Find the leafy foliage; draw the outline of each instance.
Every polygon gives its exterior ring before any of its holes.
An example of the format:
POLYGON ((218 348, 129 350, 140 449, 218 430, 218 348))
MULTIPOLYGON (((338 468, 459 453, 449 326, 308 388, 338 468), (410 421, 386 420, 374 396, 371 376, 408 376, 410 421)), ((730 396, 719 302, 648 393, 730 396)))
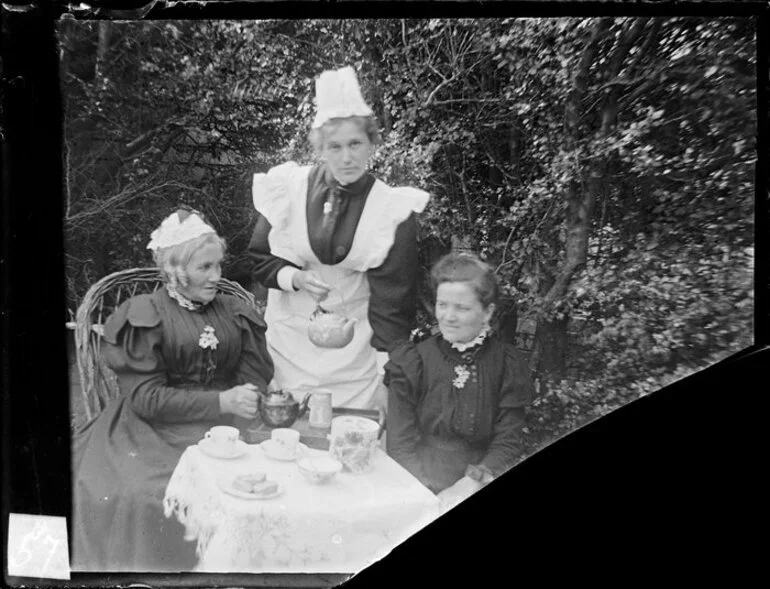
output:
MULTIPOLYGON (((69 173, 66 211, 69 300, 73 309, 89 284, 108 272, 149 262, 144 246, 149 232, 177 203, 185 202, 206 212, 230 244, 226 274, 250 286, 244 253, 253 220, 249 189, 250 175, 290 158, 309 163, 314 157, 306 138, 313 111, 313 78, 325 69, 352 64, 383 129, 384 140, 371 162, 373 172, 389 183, 421 186, 434 196, 421 220, 424 269, 442 253, 455 246, 472 248, 496 268, 504 293, 499 328, 510 341, 525 342, 517 324, 536 325, 530 362, 541 388, 528 425, 531 448, 752 343, 754 84, 754 21, 750 19, 644 18, 555 18, 541 19, 140 22, 62 22, 60 30, 69 173)), ((425 282, 421 323, 431 324, 430 295, 425 282)))

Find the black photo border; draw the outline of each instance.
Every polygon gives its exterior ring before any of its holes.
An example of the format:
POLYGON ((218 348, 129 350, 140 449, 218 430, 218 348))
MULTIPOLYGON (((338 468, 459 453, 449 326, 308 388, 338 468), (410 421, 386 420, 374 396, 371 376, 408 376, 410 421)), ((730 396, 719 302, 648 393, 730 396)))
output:
MULTIPOLYGON (((547 447, 397 548, 387 557, 344 584, 351 587, 468 587, 505 586, 532 581, 544 583, 609 580, 620 584, 649 575, 655 580, 716 578, 724 573, 734 586, 759 563, 760 511, 767 503, 751 502, 762 487, 763 401, 768 392, 768 291, 770 284, 768 189, 768 52, 770 25, 767 4, 756 2, 366 2, 178 2, 172 6, 140 0, 89 2, 90 10, 71 10, 79 18, 279 18, 630 15, 756 16, 758 60, 758 149, 756 179, 756 237, 755 346, 600 419, 547 447)), ((2 6, 3 188, 2 239, 2 454, 3 562, 7 576, 6 538, 9 512, 69 517, 71 476, 69 398, 61 389, 68 383, 64 307, 61 114, 54 22, 68 10, 64 4, 8 2, 2 6)), ((187 586, 204 587, 323 586, 344 581, 348 575, 102 575, 73 573, 71 581, 4 577, 13 586, 187 586)))

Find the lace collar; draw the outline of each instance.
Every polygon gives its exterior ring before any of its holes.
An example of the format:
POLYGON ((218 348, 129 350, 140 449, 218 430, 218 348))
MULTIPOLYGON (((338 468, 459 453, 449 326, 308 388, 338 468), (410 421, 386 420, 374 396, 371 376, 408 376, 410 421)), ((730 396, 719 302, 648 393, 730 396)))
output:
POLYGON ((170 297, 176 301, 181 307, 193 311, 198 311, 205 307, 206 303, 191 300, 180 293, 178 291, 173 285, 166 283, 166 289, 170 297))
POLYGON ((490 333, 490 326, 485 326, 476 338, 468 342, 448 342, 451 348, 463 353, 482 344, 490 333))

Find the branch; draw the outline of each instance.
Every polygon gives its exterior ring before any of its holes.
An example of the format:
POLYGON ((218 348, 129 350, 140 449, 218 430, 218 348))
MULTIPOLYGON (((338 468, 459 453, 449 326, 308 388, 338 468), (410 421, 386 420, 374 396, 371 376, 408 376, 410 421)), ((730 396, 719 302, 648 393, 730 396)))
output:
POLYGON ((635 56, 633 61, 627 68, 629 76, 632 76, 644 58, 657 42, 662 23, 662 19, 657 18, 652 20, 651 25, 648 30, 646 38, 635 56))
POLYGON ((504 245, 503 250, 501 262, 498 266, 495 271, 496 273, 503 267, 509 263, 513 262, 515 260, 512 260, 509 262, 506 261, 507 251, 511 240, 517 227, 513 226, 511 229, 504 245))
POLYGON ((110 209, 125 205, 147 194, 155 192, 165 188, 179 187, 179 183, 171 182, 167 182, 163 184, 150 186, 136 192, 126 191, 121 192, 110 197, 103 201, 92 209, 78 213, 65 219, 65 223, 70 231, 78 225, 86 221, 90 218, 103 213, 110 209))
POLYGON ((469 72, 478 65, 483 62, 487 58, 482 58, 470 66, 466 69, 458 72, 448 79, 444 79, 430 94, 425 102, 424 106, 430 106, 437 92, 445 86, 457 79, 461 76, 469 72))
POLYGON ((98 34, 98 40, 97 51, 94 74, 94 86, 96 86, 103 77, 104 68, 104 64, 110 43, 112 23, 108 21, 102 21, 99 23, 98 34))
POLYGON ((612 19, 608 17, 604 17, 595 24, 590 38, 583 50, 573 82, 573 87, 565 106, 565 121, 569 135, 568 140, 573 142, 577 140, 580 117, 580 108, 588 86, 588 71, 595 58, 600 40, 607 35, 612 19))
MULTIPOLYGON (((631 48, 639 37, 648 19, 636 19, 626 35, 626 31, 622 31, 618 40, 617 46, 612 56, 608 74, 613 78, 617 78, 623 66, 623 64, 631 48)), ((606 101, 602 110, 601 119, 600 136, 607 136, 617 120, 619 86, 612 86, 607 94, 606 101)))
MULTIPOLYGON (((267 34, 283 38, 290 42, 299 44, 300 43, 306 45, 310 48, 309 55, 320 63, 325 63, 327 67, 334 67, 334 62, 328 58, 329 57, 317 52, 319 48, 318 45, 297 37, 295 36, 290 36, 279 32, 269 31, 267 34)), ((233 51, 231 55, 237 55, 237 52, 233 51)))
POLYGON ((568 262, 556 277, 553 284, 541 302, 536 312, 539 319, 542 319, 545 314, 551 309, 554 304, 566 291, 572 277, 585 263, 575 262, 568 262))
POLYGON ((407 66, 410 73, 414 70, 411 65, 411 61, 409 58, 409 46, 406 39, 406 28, 405 19, 401 19, 401 33, 403 45, 406 50, 404 56, 407 62, 407 66))
POLYGON ((171 127, 180 127, 181 123, 178 121, 170 120, 162 125, 144 133, 130 142, 124 145, 120 151, 120 155, 123 159, 130 157, 137 152, 150 143, 154 137, 162 132, 164 132, 171 127))
POLYGON ((609 75, 614 78, 617 77, 628 54, 633 45, 641 35, 646 23, 651 19, 647 18, 636 18, 626 35, 626 31, 622 31, 616 48, 613 54, 609 71, 609 75))
POLYGON ((630 78, 622 76, 618 76, 606 82, 597 88, 596 92, 600 92, 609 88, 620 86, 632 86, 641 82, 644 82, 656 77, 660 72, 669 68, 665 67, 661 67, 650 74, 634 78, 630 78))
POLYGON ((434 105, 441 105, 457 103, 503 103, 508 101, 508 99, 502 98, 473 98, 475 99, 467 98, 457 99, 449 99, 434 101, 431 103, 434 105))
POLYGON ((645 77, 634 80, 636 82, 642 79, 646 79, 646 82, 640 85, 629 94, 620 98, 619 101, 619 105, 623 108, 627 108, 636 101, 639 97, 650 89, 661 83, 658 77, 661 73, 666 72, 670 74, 678 72, 671 65, 667 66, 664 65, 656 69, 645 77))
POLYGON ((432 63, 428 62, 428 67, 436 74, 446 83, 447 79, 439 70, 434 67, 432 63))

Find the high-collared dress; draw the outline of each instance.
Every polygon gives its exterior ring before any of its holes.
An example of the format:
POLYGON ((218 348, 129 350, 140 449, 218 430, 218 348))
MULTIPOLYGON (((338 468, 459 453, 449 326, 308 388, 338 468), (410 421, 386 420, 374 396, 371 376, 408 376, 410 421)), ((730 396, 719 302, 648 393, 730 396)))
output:
POLYGON ((513 465, 521 453, 520 431, 524 421, 524 411, 533 394, 533 387, 527 366, 515 348, 502 342, 494 335, 489 335, 476 346, 460 351, 438 334, 417 344, 407 343, 393 349, 386 370, 389 389, 387 452, 436 494, 449 487, 466 474, 484 473, 491 478, 501 475, 513 465))
POLYGON ((381 381, 388 348, 399 341, 406 341, 415 322, 419 265, 418 259, 416 214, 423 210, 429 199, 428 193, 413 188, 388 186, 368 173, 351 185, 342 186, 334 180, 325 165, 302 166, 289 162, 254 177, 252 192, 255 207, 259 214, 249 248, 254 265, 254 278, 269 289, 266 314, 268 347, 275 364, 275 382, 281 388, 300 391, 321 387, 331 389, 334 407, 373 408, 376 388, 381 381), (308 338, 309 319, 317 304, 305 291, 297 291, 280 276, 288 268, 316 271, 333 288, 323 305, 325 309, 356 319, 354 340, 343 349, 318 348, 308 338))
POLYGON ((232 296, 222 295, 195 310, 184 308, 163 288, 152 294, 136 296, 122 304, 105 324, 103 348, 106 363, 116 372, 121 396, 106 407, 98 417, 74 436, 73 454, 73 571, 168 571, 191 570, 196 562, 194 543, 183 541, 184 529, 175 519, 165 517, 163 503, 165 488, 185 447, 197 443, 212 425, 233 423, 233 416, 220 414, 219 393, 237 384, 252 383, 264 390, 274 371, 264 340, 265 324, 252 308, 232 296))

